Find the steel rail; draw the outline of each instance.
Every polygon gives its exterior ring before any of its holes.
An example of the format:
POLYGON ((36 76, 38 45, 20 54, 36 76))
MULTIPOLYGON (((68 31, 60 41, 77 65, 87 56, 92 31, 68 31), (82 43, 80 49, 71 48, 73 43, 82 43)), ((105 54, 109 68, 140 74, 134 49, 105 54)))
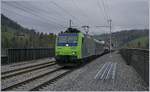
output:
POLYGON ((49 66, 56 65, 56 63, 50 63, 52 64, 47 63, 49 64, 39 65, 41 66, 32 67, 25 69, 15 72, 6 74, 7 75, 2 75, 2 77, 0 78, 4 79, 8 78, 19 75, 33 71, 44 68, 49 66))
POLYGON ((46 64, 53 62, 54 61, 49 61, 51 62, 48 62, 37 64, 32 65, 28 66, 15 69, 3 72, 1 72, 2 75, 8 73, 19 71, 23 69, 34 67, 46 64))
POLYGON ((100 69, 94 78, 95 79, 99 76, 101 76, 98 74, 101 74, 102 70, 106 68, 104 67, 108 65, 106 64, 107 63, 103 64, 102 68, 100 69))
POLYGON ((72 71, 73 70, 69 70, 65 72, 59 75, 58 75, 55 77, 37 86, 29 90, 30 91, 37 91, 43 87, 44 87, 56 81, 64 76, 72 71))
POLYGON ((111 64, 110 68, 107 74, 105 79, 108 79, 108 75, 109 76, 111 71, 113 68, 114 64, 111 64))
POLYGON ((10 90, 17 87, 21 85, 29 82, 42 77, 46 75, 50 74, 57 71, 61 70, 63 67, 61 67, 53 70, 40 75, 36 76, 32 78, 30 78, 26 80, 20 82, 12 85, 8 87, 3 88, 0 90, 5 91, 10 90))
POLYGON ((104 75, 106 75, 108 70, 110 67, 111 63, 108 63, 108 65, 104 71, 101 77, 99 78, 102 79, 103 79, 104 75))
POLYGON ((113 71, 112 79, 114 80, 115 78, 116 67, 117 63, 115 63, 113 71))

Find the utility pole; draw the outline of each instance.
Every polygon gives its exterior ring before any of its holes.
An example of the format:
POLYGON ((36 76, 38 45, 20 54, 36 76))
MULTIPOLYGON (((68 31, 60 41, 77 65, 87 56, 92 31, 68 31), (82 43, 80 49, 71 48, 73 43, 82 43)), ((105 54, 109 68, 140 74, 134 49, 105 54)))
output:
POLYGON ((69 28, 73 27, 72 26, 72 20, 70 18, 69 23, 69 28))
POLYGON ((112 25, 111 24, 112 20, 110 18, 108 21, 110 29, 110 57, 112 57, 111 53, 112 45, 111 47, 112 43, 111 34, 112 34, 111 29, 112 25))

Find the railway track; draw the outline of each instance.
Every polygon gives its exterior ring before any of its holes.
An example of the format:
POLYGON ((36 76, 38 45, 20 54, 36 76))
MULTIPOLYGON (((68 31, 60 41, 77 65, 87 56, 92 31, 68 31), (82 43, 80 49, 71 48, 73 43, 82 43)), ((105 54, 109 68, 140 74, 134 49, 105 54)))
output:
POLYGON ((18 69, 5 72, 2 73, 2 85, 1 90, 4 91, 36 91, 40 90, 46 86, 47 86, 53 83, 67 74, 73 71, 76 68, 68 69, 67 69, 63 67, 57 65, 56 63, 52 62, 48 62, 46 63, 45 63, 34 65, 29 66, 20 68, 18 69))
POLYGON ((68 73, 72 71, 70 70, 63 69, 63 67, 58 67, 60 68, 56 68, 50 71, 47 71, 43 73, 37 75, 30 78, 28 78, 17 83, 10 85, 6 87, 3 87, 2 90, 3 91, 18 90, 23 91, 23 90, 27 91, 32 90, 32 91, 34 90, 38 90, 42 87, 52 82, 57 80, 58 79, 62 77, 68 73))
POLYGON ((71 72, 75 69, 77 68, 75 68, 67 69, 61 66, 59 66, 54 62, 50 61, 52 62, 48 62, 40 64, 32 65, 16 69, 4 72, 3 71, 1 78, 2 76, 2 82, 1 80, 2 85, 1 90, 4 91, 35 91, 42 90, 44 87, 49 85, 53 83, 59 79, 63 77, 67 74, 71 72))
POLYGON ((10 73, 17 71, 19 71, 25 69, 34 67, 46 64, 53 62, 54 61, 50 61, 50 62, 41 63, 39 64, 35 64, 23 67, 19 68, 6 71, 0 73, 2 74, 2 75, 10 73))
POLYGON ((42 83, 41 84, 34 87, 29 90, 31 91, 38 91, 44 87, 49 85, 52 84, 54 83, 52 82, 54 82, 61 78, 67 74, 73 71, 74 70, 67 70, 62 73, 52 78, 48 78, 50 79, 42 83))
POLYGON ((39 69, 44 68, 49 66, 56 65, 56 63, 52 62, 48 62, 40 64, 30 66, 17 69, 8 71, 3 73, 2 72, 1 79, 11 78, 9 77, 11 77, 19 75, 25 73, 33 71, 39 69))
POLYGON ((31 65, 24 67, 19 68, 17 69, 11 70, 4 72, 2 72, 1 79, 2 79, 1 82, 2 83, 1 90, 4 91, 13 91, 17 90, 22 91, 34 91, 38 90, 47 85, 48 85, 64 76, 73 70, 71 69, 66 69, 63 67, 59 66, 54 62, 50 61, 52 62, 46 62, 41 64, 31 65))
POLYGON ((111 79, 114 80, 115 78, 116 67, 117 63, 108 62, 108 63, 103 64, 101 68, 98 72, 94 78, 96 79, 105 80, 111 79))

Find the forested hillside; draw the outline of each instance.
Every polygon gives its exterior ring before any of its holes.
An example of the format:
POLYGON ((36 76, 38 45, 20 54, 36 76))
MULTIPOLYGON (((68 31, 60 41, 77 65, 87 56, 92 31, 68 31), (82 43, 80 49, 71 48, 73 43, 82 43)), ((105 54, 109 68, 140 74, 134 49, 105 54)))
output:
POLYGON ((135 48, 139 48, 148 49, 149 47, 149 37, 147 36, 143 36, 145 37, 140 37, 136 39, 131 41, 124 45, 124 47, 135 48))
MULTIPOLYGON (((2 49, 9 48, 30 48, 47 47, 54 47, 55 41, 55 37, 57 36, 52 33, 46 34, 38 32, 37 32, 33 29, 28 29, 23 27, 17 23, 3 15, 1 15, 1 43, 2 49)), ((148 48, 149 46, 149 41, 148 36, 149 38, 149 31, 148 29, 145 29, 141 30, 125 30, 118 32, 116 32, 112 33, 112 43, 117 45, 117 47, 127 47, 148 48)), ((96 39, 108 41, 109 39, 109 34, 103 34, 101 35, 96 35, 94 36, 96 39)))
MULTIPOLYGON (((117 47, 124 47, 137 48, 141 48, 148 49, 149 47, 149 38, 148 40, 149 36, 149 31, 148 29, 144 29, 138 30, 134 29, 136 30, 124 30, 117 32, 112 33, 112 43, 117 45, 117 47)), ((96 35, 94 36, 96 39, 108 41, 109 39, 109 34, 103 34, 101 35, 96 35)))
MULTIPOLYGON (((23 27, 17 23, 7 17, 3 15, 1 15, 1 43, 2 49, 9 48, 31 48, 48 47, 54 47, 55 41, 55 37, 57 36, 52 33, 46 34, 45 34, 41 32, 37 32, 33 29, 28 29, 23 27)), ((51 31, 51 30, 52 29, 48 30, 51 31)))

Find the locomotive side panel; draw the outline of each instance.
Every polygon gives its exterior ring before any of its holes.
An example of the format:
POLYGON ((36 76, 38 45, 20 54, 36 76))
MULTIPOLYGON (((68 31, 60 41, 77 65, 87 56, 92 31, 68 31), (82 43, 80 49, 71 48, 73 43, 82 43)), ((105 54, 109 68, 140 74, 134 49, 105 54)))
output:
POLYGON ((82 39, 82 49, 81 47, 82 51, 81 49, 82 53, 82 58, 85 58, 87 55, 88 54, 87 51, 86 41, 84 40, 86 40, 84 36, 82 39))
POLYGON ((83 58, 89 57, 90 56, 95 55, 95 43, 93 39, 91 37, 85 36, 83 39, 82 53, 83 58))
POLYGON ((96 43, 95 48, 95 55, 99 55, 103 53, 104 51, 104 45, 100 43, 97 43, 96 41, 95 45, 96 43))

